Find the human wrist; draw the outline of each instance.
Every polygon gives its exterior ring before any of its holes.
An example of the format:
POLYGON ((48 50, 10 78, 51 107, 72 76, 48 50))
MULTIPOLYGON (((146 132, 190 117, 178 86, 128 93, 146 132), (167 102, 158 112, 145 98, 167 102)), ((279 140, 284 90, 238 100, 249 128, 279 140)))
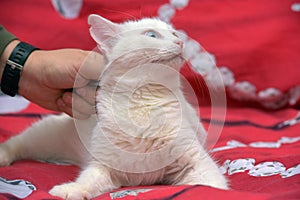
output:
POLYGON ((14 40, 12 41, 7 45, 5 49, 1 55, 0 60, 0 84, 2 80, 2 75, 7 61, 9 57, 13 51, 14 49, 20 42, 19 40, 14 40))
POLYGON ((32 52, 39 49, 27 43, 23 42, 19 42, 13 49, 10 54, 7 60, 6 58, 7 54, 3 56, 6 60, 6 64, 4 68, 3 67, 1 82, 1 88, 2 92, 10 96, 15 96, 18 92, 19 88, 19 84, 20 78, 22 74, 24 66, 27 60, 32 52))
POLYGON ((42 67, 40 56, 41 50, 36 50, 31 53, 28 58, 24 65, 22 73, 20 77, 19 83, 19 87, 18 94, 27 98, 28 98, 28 95, 36 83, 37 85, 40 81, 37 79, 41 76, 37 75, 40 73, 40 69, 42 72, 41 65, 42 67))

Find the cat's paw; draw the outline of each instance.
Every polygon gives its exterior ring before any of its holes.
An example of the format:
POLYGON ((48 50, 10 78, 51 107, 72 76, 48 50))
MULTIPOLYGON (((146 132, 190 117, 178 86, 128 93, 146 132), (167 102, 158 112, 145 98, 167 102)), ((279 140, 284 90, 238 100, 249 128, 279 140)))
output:
POLYGON ((3 144, 0 144, 0 166, 9 166, 13 161, 13 159, 3 144))
POLYGON ((94 197, 80 184, 75 182, 70 182, 72 183, 67 183, 60 185, 54 186, 49 192, 51 195, 60 197, 67 200, 88 200, 94 197))
POLYGON ((227 179, 223 175, 219 174, 219 176, 217 176, 213 179, 207 180, 206 184, 209 186, 214 187, 220 189, 227 190, 231 189, 229 187, 229 183, 227 179))

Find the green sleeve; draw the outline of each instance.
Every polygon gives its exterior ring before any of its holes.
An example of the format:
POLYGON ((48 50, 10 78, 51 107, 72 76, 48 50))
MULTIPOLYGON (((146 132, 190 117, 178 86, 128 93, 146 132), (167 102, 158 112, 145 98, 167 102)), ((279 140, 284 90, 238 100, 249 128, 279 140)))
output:
POLYGON ((15 36, 10 33, 1 25, 0 26, 0 56, 1 56, 4 50, 9 43, 13 40, 18 39, 15 36))

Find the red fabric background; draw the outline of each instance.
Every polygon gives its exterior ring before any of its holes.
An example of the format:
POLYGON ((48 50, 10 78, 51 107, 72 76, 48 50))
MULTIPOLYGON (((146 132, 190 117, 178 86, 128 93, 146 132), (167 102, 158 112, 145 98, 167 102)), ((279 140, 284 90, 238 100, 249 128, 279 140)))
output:
MULTIPOLYGON (((226 66, 233 71, 238 81, 246 80, 251 82, 259 89, 264 89, 268 87, 276 87, 284 91, 295 85, 300 85, 299 73, 300 30, 300 13, 292 12, 290 8, 294 0, 270 0, 252 1, 242 0, 238 1, 232 0, 225 1, 217 0, 191 0, 188 6, 182 10, 177 11, 176 15, 172 22, 176 28, 183 29, 194 39, 201 43, 204 48, 215 55, 218 66, 226 66)), ((20 0, 0 1, 0 23, 22 40, 26 41, 42 49, 72 48, 93 49, 96 45, 89 35, 87 21, 87 16, 92 13, 99 14, 117 23, 127 19, 156 16, 158 7, 169 1, 163 0, 128 0, 120 1, 84 0, 84 5, 79 18, 74 20, 66 20, 60 17, 53 8, 50 1, 20 0)), ((244 172, 228 176, 232 189, 228 191, 223 191, 207 187, 195 187, 173 199, 300 199, 300 179, 299 174, 283 180, 279 175, 264 177, 253 177, 244 172)), ((25 179, 36 185, 38 189, 27 199, 53 198, 46 192, 56 184, 73 180, 77 176, 79 169, 73 166, 60 166, 32 161, 19 161, 9 167, 0 168, 0 176, 9 179, 25 179)), ((255 158, 257 163, 265 161, 280 161, 288 168, 299 164, 300 158, 300 147, 299 143, 284 145, 278 149, 257 148, 240 148, 217 152, 211 155, 222 164, 226 159, 255 158)), ((300 125, 295 125, 279 131, 259 128, 247 125, 241 126, 225 126, 216 147, 224 146, 227 141, 235 139, 247 144, 256 141, 276 141, 283 136, 295 137, 300 135, 300 125)), ((288 108, 278 111, 270 111, 262 110, 258 107, 250 108, 245 105, 238 107, 228 107, 226 121, 233 121, 247 120, 258 124, 271 125, 293 117, 297 114, 296 108, 288 108)), ((10 116, 0 116, 0 142, 21 131, 38 119, 34 117, 10 116)), ((136 197, 127 197, 123 199, 163 199, 188 187, 186 186, 148 186, 147 188, 156 188, 152 192, 140 194, 136 197)), ((31 104, 29 108, 19 114, 37 114, 50 112, 31 104)), ((210 118, 209 107, 203 107, 201 118, 210 118)), ((186 69, 183 73, 187 78, 195 76, 190 70, 186 69)), ((95 199, 110 199, 108 192, 95 199)), ((194 87, 199 87, 191 81, 194 87)), ((208 127, 207 123, 203 124, 208 127)))
MULTIPOLYGON (((176 15, 172 21, 176 28, 185 30, 192 38, 197 40, 208 51, 216 55, 218 66, 227 66, 235 73, 237 81, 251 81, 259 90, 271 87, 275 87, 285 91, 291 87, 300 84, 298 76, 300 72, 299 64, 300 40, 300 13, 291 11, 291 6, 296 0, 280 0, 244 1, 201 0, 201 1, 192 0, 184 10, 178 10, 176 15)), ((109 1, 85 0, 84 5, 79 18, 74 20, 64 20, 56 13, 49 1, 13 0, 1 2, 1 12, 0 19, 2 24, 21 39, 29 42, 43 49, 52 49, 66 47, 82 48, 91 50, 95 45, 88 33, 87 18, 89 14, 94 13, 101 15, 115 22, 144 17, 157 16, 157 8, 168 1, 164 0, 156 0, 150 1, 142 0, 109 1)))

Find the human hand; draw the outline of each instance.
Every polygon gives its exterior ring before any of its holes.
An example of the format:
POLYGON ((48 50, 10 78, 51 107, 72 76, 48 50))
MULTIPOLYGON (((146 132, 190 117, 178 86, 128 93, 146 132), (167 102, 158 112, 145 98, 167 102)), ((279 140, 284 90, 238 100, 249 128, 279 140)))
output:
POLYGON ((102 55, 95 52, 79 50, 80 49, 63 49, 59 50, 53 50, 47 51, 43 50, 39 50, 32 52, 25 64, 19 83, 19 94, 31 101, 45 108, 57 111, 61 111, 77 118, 83 119, 88 117, 95 112, 95 87, 90 84, 94 79, 94 81, 98 80, 104 67, 104 59, 102 55), (73 87, 73 92, 71 91, 73 87))

